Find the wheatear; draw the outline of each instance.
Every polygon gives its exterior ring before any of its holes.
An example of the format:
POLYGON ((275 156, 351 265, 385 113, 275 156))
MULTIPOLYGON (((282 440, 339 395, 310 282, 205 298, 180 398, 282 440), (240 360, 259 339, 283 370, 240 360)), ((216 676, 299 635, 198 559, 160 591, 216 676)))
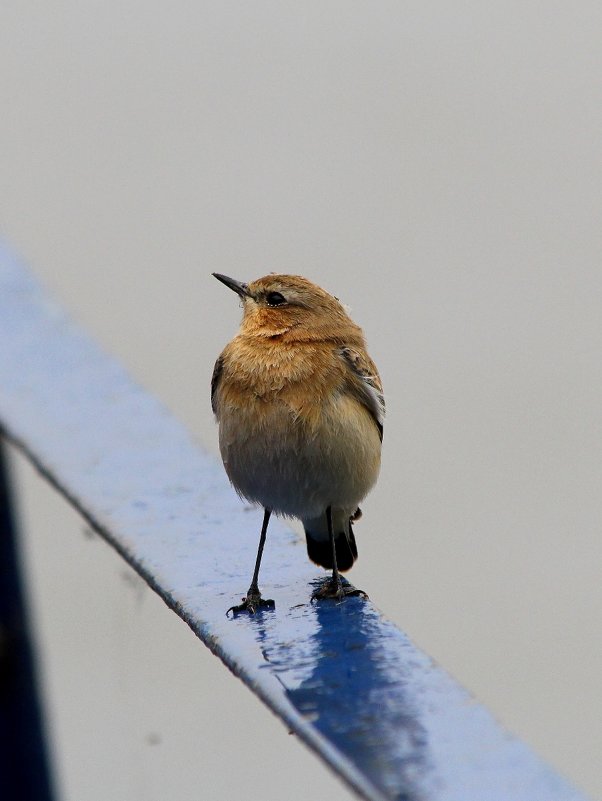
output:
POLYGON ((362 592, 342 583, 339 572, 350 569, 358 554, 351 523, 361 515, 358 506, 378 478, 385 406, 378 372, 366 349, 362 330, 350 318, 339 300, 301 276, 271 274, 247 284, 214 272, 214 276, 241 297, 244 317, 238 335, 227 345, 214 366, 211 390, 212 407, 219 425, 219 445, 227 475, 240 496, 265 508, 254 574, 245 599, 229 611, 254 613, 260 607, 274 607, 274 601, 261 598, 257 582, 270 514, 300 518, 305 529, 309 559, 332 571, 332 578, 313 594, 313 598, 340 598, 362 592))

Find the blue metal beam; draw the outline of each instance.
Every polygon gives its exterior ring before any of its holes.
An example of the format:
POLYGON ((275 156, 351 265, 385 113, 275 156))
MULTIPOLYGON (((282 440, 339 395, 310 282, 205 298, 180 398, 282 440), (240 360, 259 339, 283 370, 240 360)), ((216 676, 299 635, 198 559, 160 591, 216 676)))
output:
POLYGON ((0 249, 0 423, 6 436, 30 458, 40 471, 122 555, 219 658, 362 797, 376 801, 581 801, 585 798, 496 722, 490 714, 368 602, 355 597, 340 605, 331 602, 309 603, 318 576, 295 537, 278 521, 271 527, 260 581, 267 597, 276 599, 276 611, 227 619, 225 611, 247 588, 262 515, 245 510, 228 485, 220 464, 200 450, 183 427, 151 396, 134 384, 123 369, 72 323, 8 251, 0 249))

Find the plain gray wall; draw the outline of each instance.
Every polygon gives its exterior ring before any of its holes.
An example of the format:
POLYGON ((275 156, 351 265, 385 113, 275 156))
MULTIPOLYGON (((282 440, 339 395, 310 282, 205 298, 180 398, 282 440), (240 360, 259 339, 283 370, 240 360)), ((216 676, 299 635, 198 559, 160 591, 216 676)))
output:
MULTIPOLYGON (((491 2, 127 2, 5 3, 0 28, 0 83, 4 105, 0 135, 0 230, 81 321, 213 449, 217 449, 207 390, 214 358, 239 324, 236 299, 209 276, 214 269, 247 280, 275 270, 305 274, 343 299, 364 328, 385 384, 388 406, 382 475, 357 527, 360 558, 352 580, 514 730, 592 795, 602 798, 601 498, 602 380, 600 305, 602 286, 602 6, 598 3, 491 2)), ((229 799, 256 791, 264 800, 349 795, 283 731, 98 540, 81 536, 82 524, 19 462, 23 511, 53 729, 64 799, 229 799)))

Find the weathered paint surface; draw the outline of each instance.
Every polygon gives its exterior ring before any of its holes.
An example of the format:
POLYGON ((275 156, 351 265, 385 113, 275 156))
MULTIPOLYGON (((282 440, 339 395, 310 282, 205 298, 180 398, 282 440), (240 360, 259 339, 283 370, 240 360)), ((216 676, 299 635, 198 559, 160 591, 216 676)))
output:
POLYGON ((276 611, 228 619, 224 611, 246 592, 257 544, 262 512, 246 510, 230 488, 220 465, 207 455, 159 402, 133 383, 124 370, 71 321, 6 249, 0 248, 0 423, 5 433, 186 622, 217 656, 364 798, 421 801, 583 801, 583 797, 520 742, 501 728, 487 711, 414 645, 367 601, 355 597, 340 605, 330 601, 311 604, 309 598, 321 572, 307 562, 304 548, 280 521, 272 521, 260 579, 265 596, 276 599, 276 611))

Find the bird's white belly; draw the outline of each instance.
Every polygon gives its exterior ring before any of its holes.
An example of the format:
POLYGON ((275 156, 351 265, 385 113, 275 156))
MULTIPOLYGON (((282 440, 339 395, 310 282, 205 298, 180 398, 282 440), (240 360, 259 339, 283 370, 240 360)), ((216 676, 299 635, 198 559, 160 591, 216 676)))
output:
POLYGON ((244 497, 277 513, 299 518, 319 517, 328 506, 353 512, 376 481, 380 464, 380 441, 377 429, 368 411, 354 400, 346 396, 340 396, 320 414, 318 425, 308 426, 283 404, 272 403, 268 414, 264 414, 261 425, 255 425, 257 417, 252 407, 224 415, 220 421, 220 449, 226 470, 235 489, 244 497))

